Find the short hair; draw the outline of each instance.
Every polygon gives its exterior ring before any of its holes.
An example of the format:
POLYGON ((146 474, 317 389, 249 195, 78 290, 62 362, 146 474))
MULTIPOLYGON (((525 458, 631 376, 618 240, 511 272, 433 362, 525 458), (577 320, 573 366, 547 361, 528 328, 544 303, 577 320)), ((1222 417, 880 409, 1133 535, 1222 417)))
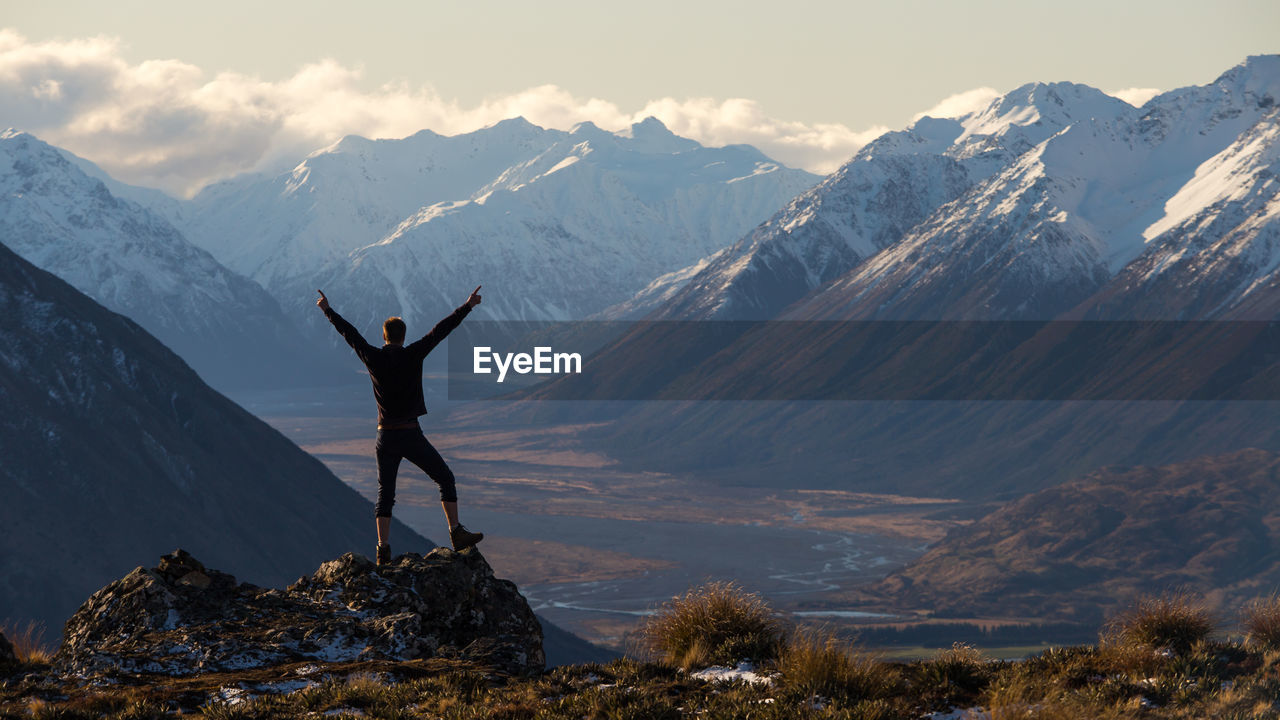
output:
POLYGON ((385 319, 383 326, 383 333, 385 341, 389 343, 402 344, 406 334, 406 326, 402 318, 396 316, 385 319))

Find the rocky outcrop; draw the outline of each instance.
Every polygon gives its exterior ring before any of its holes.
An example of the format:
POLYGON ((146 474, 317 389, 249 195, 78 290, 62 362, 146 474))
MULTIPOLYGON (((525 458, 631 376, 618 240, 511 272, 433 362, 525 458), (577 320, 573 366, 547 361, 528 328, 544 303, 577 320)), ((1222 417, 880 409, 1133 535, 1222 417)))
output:
POLYGON ((496 578, 486 561, 474 547, 460 552, 438 547, 427 555, 406 554, 379 568, 366 558, 349 552, 281 591, 238 582, 230 575, 206 568, 183 549, 163 557, 157 568, 137 569, 94 594, 65 624, 63 643, 53 661, 60 672, 81 676, 142 673, 179 676, 268 666, 301 661, 340 662, 368 660, 408 660, 438 656, 471 660, 505 674, 520 675, 540 672, 544 666, 541 626, 513 583, 496 578))

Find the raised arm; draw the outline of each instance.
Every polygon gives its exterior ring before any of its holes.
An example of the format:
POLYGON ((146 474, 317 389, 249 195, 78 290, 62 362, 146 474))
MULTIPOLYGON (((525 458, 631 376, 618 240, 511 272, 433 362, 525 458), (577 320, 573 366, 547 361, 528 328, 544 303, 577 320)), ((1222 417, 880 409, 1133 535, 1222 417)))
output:
POLYGON ((443 319, 430 331, 420 339, 409 345, 407 349, 423 358, 442 341, 452 330, 456 328, 469 313, 473 307, 481 302, 481 297, 479 293, 481 286, 477 286, 464 303, 443 319))
POLYGON ((367 364, 369 358, 375 349, 363 337, 358 330, 331 308, 324 293, 318 290, 320 297, 316 303, 330 322, 344 339, 352 348, 360 359, 367 364))

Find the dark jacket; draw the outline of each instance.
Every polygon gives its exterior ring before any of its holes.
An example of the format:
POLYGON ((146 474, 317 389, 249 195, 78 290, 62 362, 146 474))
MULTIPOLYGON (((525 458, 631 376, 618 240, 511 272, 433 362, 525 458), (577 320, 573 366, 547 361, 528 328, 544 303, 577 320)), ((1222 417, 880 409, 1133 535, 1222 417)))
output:
POLYGON ((378 409, 378 426, 408 423, 427 413, 422 385, 422 371, 424 358, 469 314, 471 308, 465 304, 456 309, 420 339, 406 346, 386 344, 379 348, 370 345, 352 325, 331 308, 324 310, 325 315, 355 352, 369 372, 378 409))

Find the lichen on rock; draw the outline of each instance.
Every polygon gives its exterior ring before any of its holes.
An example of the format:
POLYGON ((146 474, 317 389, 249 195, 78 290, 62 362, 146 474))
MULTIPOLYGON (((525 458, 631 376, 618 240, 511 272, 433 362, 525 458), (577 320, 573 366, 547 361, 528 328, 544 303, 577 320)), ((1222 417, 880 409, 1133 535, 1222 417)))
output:
POLYGON ((182 549, 163 557, 157 568, 138 568, 94 594, 66 623, 63 643, 53 661, 61 672, 83 676, 144 673, 182 675, 243 669, 302 661, 410 660, 440 655, 471 660, 511 675, 538 673, 544 668, 541 626, 512 582, 498 578, 475 547, 459 552, 439 547, 425 556, 410 552, 381 567, 351 552, 323 565, 285 590, 260 588, 204 566, 182 549))

